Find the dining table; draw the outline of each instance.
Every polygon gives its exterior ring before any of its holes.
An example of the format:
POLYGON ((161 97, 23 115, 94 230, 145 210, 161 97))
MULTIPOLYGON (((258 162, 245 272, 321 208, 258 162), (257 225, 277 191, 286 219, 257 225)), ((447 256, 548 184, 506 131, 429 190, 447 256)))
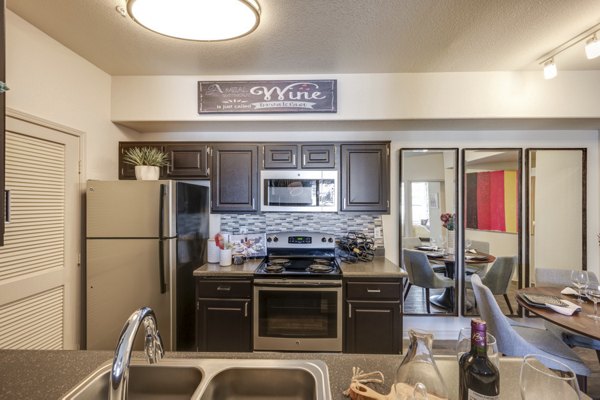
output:
POLYGON ((593 339, 600 340, 600 322, 587 316, 594 313, 594 308, 593 304, 590 300, 584 299, 583 303, 579 304, 575 296, 561 294, 562 287, 531 287, 518 290, 516 294, 517 303, 526 310, 550 322, 567 329, 576 333, 593 339), (581 311, 569 316, 558 313, 547 307, 534 306, 523 299, 522 294, 543 295, 554 296, 571 302, 581 306, 581 311))
MULTIPOLYGON (((450 278, 455 279, 456 271, 456 261, 455 254, 429 246, 419 246, 415 248, 426 253, 431 264, 445 265, 445 275, 450 278)), ((430 302, 438 307, 453 311, 455 306, 455 287, 444 288, 442 293, 430 296, 430 302)), ((479 252, 467 252, 464 259, 465 267, 477 265, 493 263, 497 258, 490 254, 479 252)), ((468 274, 472 274, 474 270, 465 269, 468 274)))

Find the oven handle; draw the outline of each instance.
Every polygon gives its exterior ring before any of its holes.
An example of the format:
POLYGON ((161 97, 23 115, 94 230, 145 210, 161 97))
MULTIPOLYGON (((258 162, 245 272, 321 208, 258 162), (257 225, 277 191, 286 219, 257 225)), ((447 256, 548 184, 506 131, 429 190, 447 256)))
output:
POLYGON ((301 287, 320 288, 333 288, 342 287, 341 281, 295 281, 273 280, 254 280, 254 287, 296 287, 303 288, 301 287))

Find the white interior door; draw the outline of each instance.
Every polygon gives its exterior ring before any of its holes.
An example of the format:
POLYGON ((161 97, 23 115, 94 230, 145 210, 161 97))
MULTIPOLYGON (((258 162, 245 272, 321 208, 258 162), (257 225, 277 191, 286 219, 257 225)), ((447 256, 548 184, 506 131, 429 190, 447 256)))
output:
POLYGON ((0 248, 0 348, 17 349, 75 349, 78 345, 80 320, 79 313, 80 284, 79 251, 80 247, 81 205, 79 170, 79 136, 29 121, 15 113, 15 117, 6 116, 6 189, 10 191, 9 220, 6 225, 5 246, 0 248))

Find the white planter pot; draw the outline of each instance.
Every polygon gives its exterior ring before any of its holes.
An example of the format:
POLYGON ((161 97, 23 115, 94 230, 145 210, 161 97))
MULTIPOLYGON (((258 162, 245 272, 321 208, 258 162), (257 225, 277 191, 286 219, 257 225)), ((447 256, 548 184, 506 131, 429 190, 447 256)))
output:
POLYGON ((135 174, 137 180, 158 180, 160 175, 160 168, 155 166, 135 166, 135 174))

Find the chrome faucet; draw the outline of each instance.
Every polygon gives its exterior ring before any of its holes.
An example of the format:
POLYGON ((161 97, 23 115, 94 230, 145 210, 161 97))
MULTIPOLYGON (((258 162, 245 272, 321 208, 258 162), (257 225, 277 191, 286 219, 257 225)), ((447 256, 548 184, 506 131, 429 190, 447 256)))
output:
POLYGON ((152 309, 148 307, 143 307, 133 313, 126 322, 120 335, 113 359, 109 385, 109 400, 125 400, 127 395, 129 368, 133 343, 140 326, 144 324, 145 334, 144 350, 150 365, 157 362, 164 356, 163 343, 161 337, 158 331, 158 326, 155 315, 152 309))

